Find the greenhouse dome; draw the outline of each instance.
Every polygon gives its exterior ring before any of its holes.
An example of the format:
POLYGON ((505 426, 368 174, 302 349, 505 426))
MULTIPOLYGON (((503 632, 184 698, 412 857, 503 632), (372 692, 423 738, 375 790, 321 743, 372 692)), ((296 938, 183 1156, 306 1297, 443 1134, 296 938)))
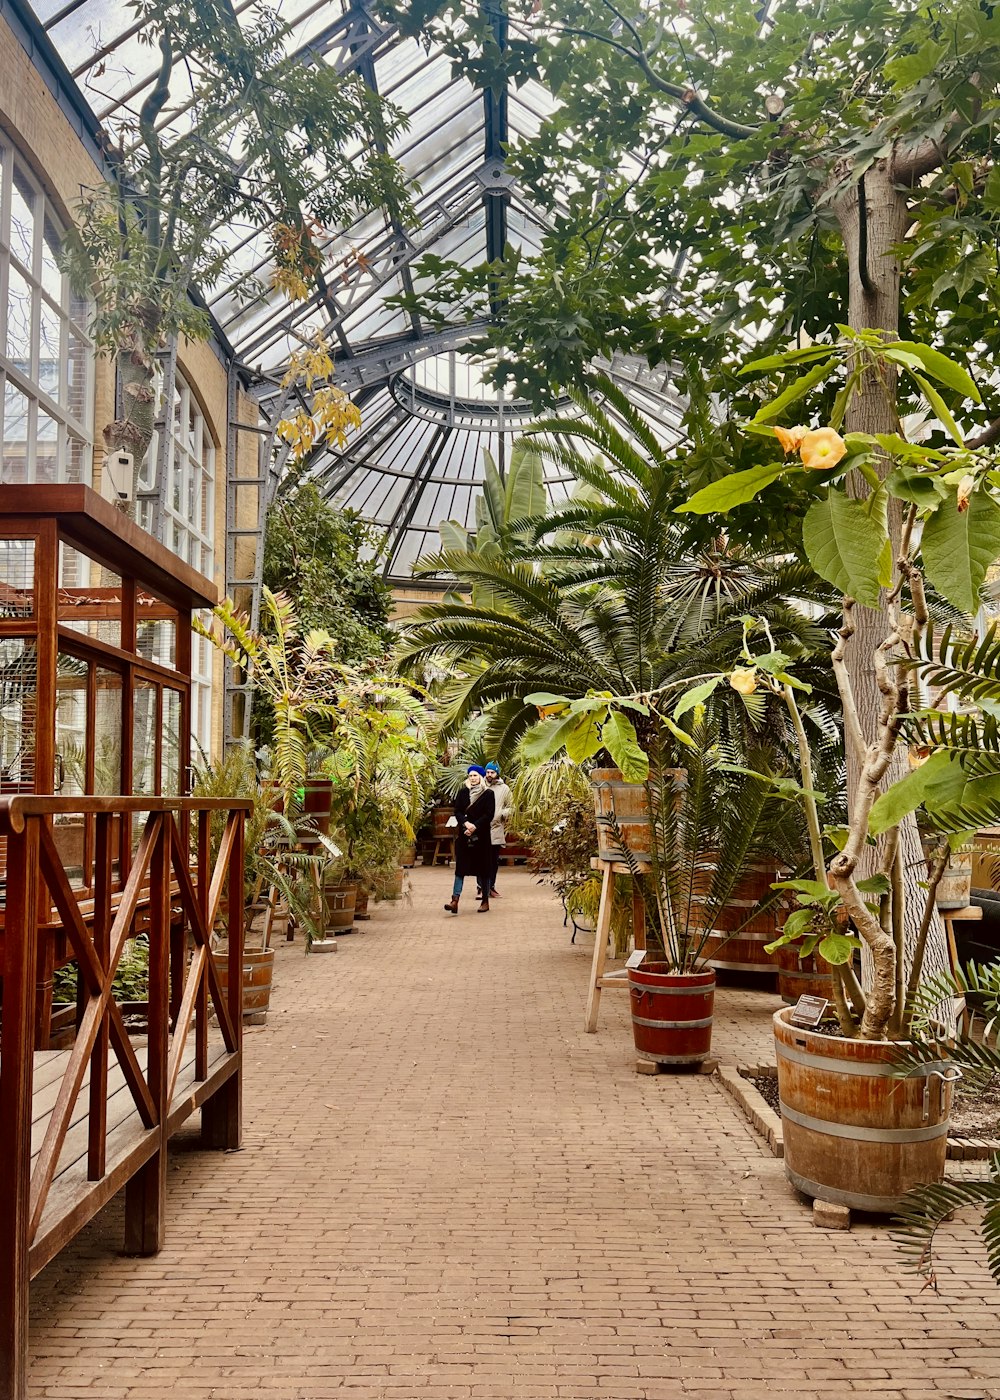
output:
MULTIPOLYGON (((478 92, 445 55, 375 18, 370 6, 337 0, 282 5, 283 47, 292 61, 357 71, 370 88, 403 115, 402 129, 387 146, 417 193, 404 220, 384 206, 317 238, 323 257, 323 286, 295 304, 272 286, 273 250, 268 227, 221 227, 214 232, 226 252, 216 281, 200 288, 221 342, 250 379, 254 399, 272 427, 291 397, 282 385, 291 354, 319 332, 335 346, 335 380, 359 406, 363 421, 343 449, 315 451, 307 470, 332 502, 356 511, 379 530, 385 577, 395 584, 412 583, 412 565, 437 544, 437 525, 448 518, 472 529, 486 449, 503 469, 509 442, 537 414, 528 403, 509 402, 482 378, 482 362, 463 351, 483 325, 457 318, 432 327, 397 303, 416 296, 433 304, 431 277, 419 267, 427 255, 471 268, 496 259, 510 246, 530 256, 538 251, 542 220, 505 169, 507 143, 535 135, 554 102, 538 81, 478 92)), ((54 4, 37 0, 35 15, 105 134, 127 146, 156 77, 156 60, 139 23, 124 24, 127 11, 115 0, 54 4)), ((641 358, 618 355, 603 365, 657 424, 666 442, 677 440, 680 405, 667 370, 650 371, 641 358)), ((165 141, 178 140, 189 132, 193 83, 175 68, 160 130, 165 141)), ((551 469, 547 481, 551 501, 563 499, 567 482, 551 469)), ((274 493, 285 458, 266 464, 274 493)), ((252 4, 234 9, 241 22, 253 22, 252 4)), ((505 29, 500 11, 493 17, 499 36, 505 29)), ((230 587, 239 587, 240 575, 230 573, 230 587)))

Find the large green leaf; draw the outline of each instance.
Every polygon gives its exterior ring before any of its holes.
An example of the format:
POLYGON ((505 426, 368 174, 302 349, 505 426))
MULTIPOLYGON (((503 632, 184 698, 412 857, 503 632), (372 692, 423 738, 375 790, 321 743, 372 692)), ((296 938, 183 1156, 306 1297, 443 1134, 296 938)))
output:
POLYGON ((810 563, 817 573, 844 593, 871 607, 878 607, 884 551, 887 533, 879 512, 869 512, 866 502, 848 497, 843 491, 831 487, 825 500, 815 501, 803 520, 803 544, 810 563))
POLYGON ((634 727, 627 717, 613 710, 603 728, 602 738, 604 744, 616 765, 621 771, 625 781, 633 783, 644 782, 648 776, 649 768, 648 757, 639 745, 634 727))
POLYGON ((607 712, 606 706, 603 711, 591 710, 577 715, 575 724, 566 734, 566 750, 569 757, 574 763, 582 763, 587 759, 594 756, 602 746, 601 724, 605 719, 607 712))
POLYGON ((922 557, 930 582, 956 607, 971 615, 978 609, 980 592, 988 569, 1000 555, 1000 507, 983 489, 974 493, 965 512, 958 512, 955 491, 925 523, 921 540, 922 557))
POLYGON ((869 830, 872 835, 877 836, 900 823, 905 816, 927 801, 940 805, 960 797, 965 787, 965 774, 956 756, 944 750, 932 753, 928 760, 895 783, 877 799, 870 814, 869 830))
POLYGON ((922 365, 926 373, 947 387, 976 402, 982 401, 977 387, 971 376, 965 368, 939 351, 929 346, 915 342, 905 341, 897 341, 890 344, 887 348, 899 349, 917 359, 922 365))
POLYGON ((445 550, 467 551, 469 547, 469 536, 467 530, 455 521, 447 520, 442 520, 437 527, 445 550))
POLYGON ((545 512, 548 503, 544 477, 544 465, 542 456, 532 444, 525 440, 518 440, 512 447, 507 475, 505 498, 505 518, 507 523, 541 515, 545 512))
POLYGON ((576 714, 565 716, 561 715, 542 720, 527 732, 522 743, 523 756, 530 762, 535 763, 546 762, 557 754, 565 745, 568 735, 577 725, 580 719, 576 714))
POLYGON ((958 446, 964 446, 964 441, 962 435, 949 409, 938 391, 925 376, 911 370, 910 375, 922 391, 934 413, 958 446))
POLYGON ((501 533, 505 524, 505 488, 494 459, 488 449, 483 449, 484 467, 484 490, 481 499, 487 517, 497 535, 501 533))
POLYGON ((688 512, 700 514, 723 513, 752 499, 773 482, 788 469, 784 463, 772 463, 731 474, 703 488, 677 509, 677 513, 688 512))
POLYGON ((678 701, 674 709, 673 718, 677 720, 690 710, 705 702, 718 686, 723 677, 717 676, 684 692, 678 701))
POLYGON ((778 417, 792 404, 806 396, 812 388, 821 383, 838 363, 837 357, 833 357, 814 367, 786 388, 774 399, 762 407, 754 416, 753 423, 768 423, 778 417))

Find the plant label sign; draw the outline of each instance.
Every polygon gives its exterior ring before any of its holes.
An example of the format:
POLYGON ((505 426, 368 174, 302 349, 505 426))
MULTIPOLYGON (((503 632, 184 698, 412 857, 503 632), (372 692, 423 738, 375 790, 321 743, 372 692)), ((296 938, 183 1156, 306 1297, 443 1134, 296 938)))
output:
POLYGON ((793 1024, 803 1027, 816 1027, 823 1018, 828 1004, 828 1000, 814 995, 802 995, 792 1010, 790 1019, 793 1024))
POLYGON ((644 960, 646 955, 646 949, 636 949, 629 955, 625 965, 628 968, 638 968, 644 960))

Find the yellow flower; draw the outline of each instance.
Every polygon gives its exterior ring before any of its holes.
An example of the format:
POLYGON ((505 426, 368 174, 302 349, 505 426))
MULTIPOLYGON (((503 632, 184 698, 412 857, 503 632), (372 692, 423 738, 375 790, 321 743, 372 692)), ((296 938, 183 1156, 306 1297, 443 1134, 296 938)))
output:
POLYGON ((739 693, 747 696, 752 694, 758 689, 755 669, 741 668, 735 668, 731 674, 729 680, 730 686, 739 693))
POLYGON ((774 433, 785 455, 797 451, 808 430, 805 426, 800 425, 788 429, 775 426, 774 433))
POLYGON ((976 477, 967 473, 959 482, 957 490, 957 509, 959 513, 964 513, 968 510, 971 495, 976 485, 976 477))
POLYGON ((800 456, 805 467, 812 469, 827 469, 833 467, 846 455, 847 447, 842 437, 833 428, 823 427, 805 433, 799 446, 800 456))

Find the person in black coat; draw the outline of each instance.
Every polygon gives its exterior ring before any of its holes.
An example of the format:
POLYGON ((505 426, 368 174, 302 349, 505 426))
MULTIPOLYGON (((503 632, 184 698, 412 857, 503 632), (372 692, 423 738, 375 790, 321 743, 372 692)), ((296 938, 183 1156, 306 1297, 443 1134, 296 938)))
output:
POLYGON ((452 900, 444 905, 444 909, 456 915, 465 878, 472 876, 483 887, 484 895, 477 912, 490 912, 488 876, 491 864, 491 828, 495 810, 494 794, 484 783, 485 771, 480 765, 469 765, 467 783, 456 796, 454 814, 458 823, 455 836, 455 873, 452 900))

